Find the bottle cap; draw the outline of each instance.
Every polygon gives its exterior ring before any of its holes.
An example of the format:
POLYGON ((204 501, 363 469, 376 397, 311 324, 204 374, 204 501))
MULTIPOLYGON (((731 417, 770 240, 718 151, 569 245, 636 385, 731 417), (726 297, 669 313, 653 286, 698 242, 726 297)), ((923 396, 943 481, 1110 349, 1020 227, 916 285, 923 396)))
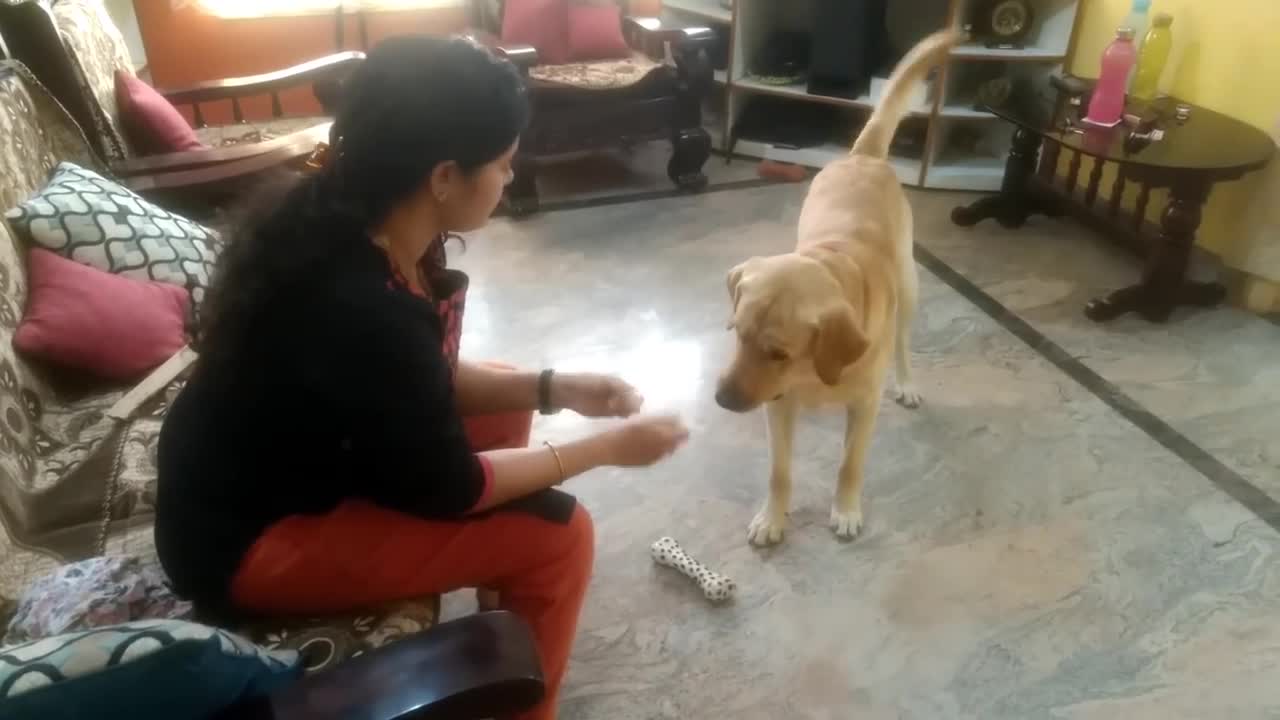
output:
POLYGON ((1117 28, 1116 35, 1117 39, 1133 40, 1135 36, 1135 30, 1131 27, 1124 26, 1117 28))
POLYGON ((1163 12, 1154 14, 1152 24, 1156 27, 1170 27, 1174 20, 1172 15, 1168 13, 1163 12))
POLYGON ((1132 7, 1132 11, 1143 13, 1149 11, 1151 4, 1151 0, 1133 0, 1132 7))

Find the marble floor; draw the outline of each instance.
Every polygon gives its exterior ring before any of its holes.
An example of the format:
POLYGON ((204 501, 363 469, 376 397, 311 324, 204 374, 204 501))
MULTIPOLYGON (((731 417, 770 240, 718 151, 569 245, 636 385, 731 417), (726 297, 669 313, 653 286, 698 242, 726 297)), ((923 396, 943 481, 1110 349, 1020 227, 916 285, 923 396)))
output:
MULTIPOLYGON (((528 365, 618 372, 642 389, 652 410, 678 410, 694 431, 686 450, 646 471, 600 470, 569 484, 597 518, 598 563, 562 705, 566 720, 677 718, 1280 718, 1280 563, 1275 501, 1280 495, 1280 327, 1232 310, 1183 315, 1162 328, 1127 319, 1099 328, 1078 312, 1088 296, 1132 280, 1135 266, 1069 223, 1043 220, 1017 233, 987 225, 966 232, 950 227, 945 213, 964 196, 913 192, 923 264, 922 303, 914 334, 915 366, 926 404, 912 412, 885 401, 867 472, 864 536, 852 543, 838 543, 825 525, 842 439, 842 419, 830 414, 806 418, 798 433, 793 525, 783 546, 762 552, 746 544, 746 525, 763 497, 768 457, 762 416, 726 414, 711 399, 714 380, 730 349, 724 271, 747 256, 788 250, 804 187, 781 185, 550 212, 518 222, 500 220, 475 235, 454 263, 472 274, 464 353, 528 365), (731 605, 712 608, 684 578, 651 563, 647 546, 665 534, 739 583, 731 605)), ((558 415, 538 422, 535 439, 567 438, 587 431, 587 421, 558 415)), ((466 600, 454 597, 449 611, 466 611, 466 600)))

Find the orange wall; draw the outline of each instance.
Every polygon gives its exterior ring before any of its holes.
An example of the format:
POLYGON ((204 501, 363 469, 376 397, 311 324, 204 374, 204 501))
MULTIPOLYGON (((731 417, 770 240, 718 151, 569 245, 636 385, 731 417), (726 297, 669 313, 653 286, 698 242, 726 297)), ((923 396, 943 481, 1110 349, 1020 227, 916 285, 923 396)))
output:
MULTIPOLYGON (((248 19, 222 19, 202 12, 193 5, 174 10, 166 0, 134 0, 153 84, 161 88, 176 88, 203 81, 268 72, 337 51, 333 15, 248 19)), ((466 12, 461 7, 429 10, 373 13, 368 16, 367 26, 370 44, 390 35, 410 33, 452 33, 466 28, 466 12)), ((303 114, 319 111, 309 88, 302 87, 283 95, 286 114, 303 114)), ((261 118, 270 117, 269 99, 262 97, 243 103, 246 116, 261 118)), ((209 123, 230 122, 230 106, 202 108, 209 123)), ((357 25, 354 18, 347 18, 346 49, 359 49, 357 25)))

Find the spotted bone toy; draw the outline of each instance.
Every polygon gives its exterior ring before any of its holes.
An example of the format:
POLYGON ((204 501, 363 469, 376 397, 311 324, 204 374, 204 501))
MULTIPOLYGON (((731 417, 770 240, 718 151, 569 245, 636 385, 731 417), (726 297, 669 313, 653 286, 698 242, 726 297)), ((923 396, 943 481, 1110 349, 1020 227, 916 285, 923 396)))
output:
POLYGON ((651 545, 651 555, 658 564, 676 569, 697 583, 708 600, 714 602, 722 602, 731 599, 736 590, 736 583, 727 577, 711 571, 687 554, 672 537, 663 537, 651 545))

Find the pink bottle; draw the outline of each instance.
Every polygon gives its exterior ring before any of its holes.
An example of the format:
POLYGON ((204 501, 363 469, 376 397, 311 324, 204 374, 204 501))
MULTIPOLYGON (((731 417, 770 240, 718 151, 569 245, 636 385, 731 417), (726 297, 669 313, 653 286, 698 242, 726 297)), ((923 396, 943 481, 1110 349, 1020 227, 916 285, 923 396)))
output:
POLYGON ((1085 121, 1095 125, 1110 127, 1118 125, 1122 121, 1125 105, 1127 80, 1137 58, 1137 54, 1134 44, 1134 29, 1127 27, 1117 28, 1116 37, 1108 46, 1102 56, 1100 75, 1090 102, 1085 121))

